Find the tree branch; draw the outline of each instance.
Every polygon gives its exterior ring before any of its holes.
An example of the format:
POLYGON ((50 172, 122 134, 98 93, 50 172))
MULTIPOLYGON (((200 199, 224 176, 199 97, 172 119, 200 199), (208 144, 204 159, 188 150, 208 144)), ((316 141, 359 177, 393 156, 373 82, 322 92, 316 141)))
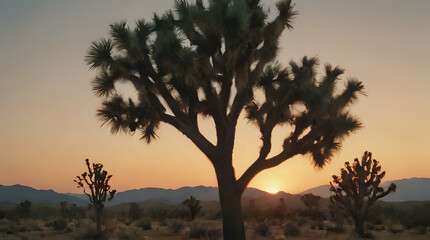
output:
POLYGON ((286 151, 284 150, 277 155, 273 157, 266 160, 264 159, 257 159, 244 173, 237 181, 237 186, 240 192, 243 193, 249 183, 257 174, 266 169, 268 169, 276 166, 296 155, 296 153, 291 151, 286 151))
POLYGON ((214 145, 209 141, 196 129, 185 124, 180 121, 175 117, 167 114, 163 114, 161 117, 163 122, 167 123, 171 125, 177 129, 191 140, 209 159, 212 162, 214 158, 216 151, 216 149, 214 145))

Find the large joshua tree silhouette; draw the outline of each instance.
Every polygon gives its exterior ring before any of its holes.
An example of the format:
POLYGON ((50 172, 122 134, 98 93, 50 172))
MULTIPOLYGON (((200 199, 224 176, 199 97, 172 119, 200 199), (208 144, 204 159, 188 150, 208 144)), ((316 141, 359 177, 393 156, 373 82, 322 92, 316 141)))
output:
POLYGON ((381 172, 381 167, 378 161, 372 158, 372 154, 369 152, 365 152, 360 162, 358 158, 355 158, 353 164, 345 161, 345 168, 342 168, 340 176, 333 175, 333 183, 330 182, 330 190, 333 194, 330 198, 331 202, 341 209, 346 211, 354 220, 356 233, 361 237, 365 237, 364 228, 364 222, 371 206, 379 199, 384 197, 390 193, 396 190, 396 185, 392 182, 386 191, 379 185, 383 177, 385 176, 385 171, 381 172), (337 184, 337 188, 333 184, 337 184))
POLYGON ((104 202, 107 200, 112 200, 116 191, 115 189, 110 191, 111 187, 109 184, 112 175, 108 175, 107 171, 103 170, 103 165, 99 163, 92 163, 92 168, 88 159, 84 160, 89 171, 81 174, 81 176, 77 176, 75 181, 78 185, 78 188, 83 188, 84 192, 88 197, 91 203, 91 205, 95 207, 96 211, 96 229, 97 237, 101 237, 102 213, 103 215, 104 202), (86 192, 85 183, 90 191, 90 193, 86 192), (109 195, 109 198, 106 197, 109 195))
POLYGON ((104 100, 97 113, 103 122, 109 125, 112 133, 140 131, 143 140, 149 143, 157 137, 156 133, 161 123, 170 124, 191 140, 213 165, 218 182, 220 202, 222 211, 224 239, 245 239, 245 234, 240 200, 243 192, 255 175, 262 171, 276 166, 296 155, 310 154, 316 167, 323 167, 340 147, 343 138, 361 127, 361 123, 347 112, 349 105, 356 101, 363 88, 362 82, 349 78, 343 91, 335 91, 336 83, 344 72, 340 67, 325 66, 325 75, 317 80, 318 59, 305 57, 298 63, 292 62, 285 68, 274 62, 278 51, 279 38, 284 29, 292 29, 291 22, 296 13, 290 0, 281 0, 275 5, 279 13, 270 21, 259 0, 211 0, 206 4, 199 0, 193 3, 183 0, 177 0, 173 11, 168 11, 161 16, 154 13, 152 21, 138 20, 134 29, 127 26, 126 21, 110 25, 110 38, 93 41, 86 58, 88 65, 99 72, 93 82, 94 93, 104 100), (260 131, 262 144, 258 155, 242 176, 236 176, 232 162, 237 122, 243 110, 246 118, 257 126, 260 131), (291 125, 292 132, 286 133, 281 151, 270 156, 272 132, 277 125, 291 125), (199 116, 211 117, 215 124, 216 142, 212 143, 199 130, 199 116), (131 82, 138 94, 138 101, 125 99, 116 92, 116 82, 131 82), (265 98, 253 98, 259 91, 265 98))

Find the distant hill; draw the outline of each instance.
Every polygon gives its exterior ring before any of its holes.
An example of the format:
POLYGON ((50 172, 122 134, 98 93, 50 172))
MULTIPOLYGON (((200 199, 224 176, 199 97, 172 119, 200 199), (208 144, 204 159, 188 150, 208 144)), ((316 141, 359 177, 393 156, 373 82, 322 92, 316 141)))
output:
MULTIPOLYGON (((112 201, 106 202, 106 206, 111 206, 133 202, 141 203, 145 202, 145 205, 152 203, 172 205, 180 204, 191 195, 202 201, 219 201, 218 192, 218 187, 213 187, 197 186, 195 187, 184 187, 177 189, 145 188, 126 191, 117 193, 112 201)), ((52 190, 39 190, 29 187, 20 185, 6 186, 0 185, 0 203, 18 203, 29 199, 32 203, 57 204, 62 201, 76 204, 80 206, 84 206, 88 204, 88 200, 87 196, 83 194, 69 193, 64 194, 58 193, 52 190)), ((299 201, 300 196, 289 194, 284 192, 280 192, 274 195, 255 188, 247 188, 244 193, 243 198, 243 202, 247 202, 251 199, 255 199, 259 202, 266 203, 277 203, 281 197, 285 200, 294 200, 292 205, 300 205, 299 201)))
MULTIPOLYGON (((184 187, 177 189, 146 188, 130 190, 117 193, 112 201, 106 203, 107 206, 111 206, 126 203, 135 202, 148 204, 152 202, 158 202, 161 204, 174 205, 179 204, 192 195, 202 201, 219 201, 217 187, 195 186, 197 187, 184 187)), ((88 198, 83 194, 65 194, 57 193, 52 190, 37 190, 33 188, 20 185, 6 186, 0 185, 0 203, 17 203, 28 200, 34 203, 57 204, 62 201, 76 204, 80 206, 84 206, 88 204, 88 198)), ((252 198, 260 206, 272 206, 279 203, 279 199, 283 198, 288 206, 292 208, 303 208, 304 206, 300 200, 300 196, 307 193, 311 193, 326 198, 330 196, 329 185, 323 185, 305 191, 299 194, 291 194, 283 192, 279 192, 276 194, 271 194, 255 188, 247 188, 244 193, 242 200, 245 207, 252 198)), ((397 185, 397 191, 383 198, 384 201, 398 202, 407 201, 430 201, 430 178, 412 178, 385 182, 380 185, 386 187, 393 182, 397 185)))
POLYGON ((51 190, 38 190, 31 187, 19 185, 6 186, 0 185, 0 202, 7 203, 19 203, 28 200, 34 203, 40 203, 57 204, 63 201, 67 201, 69 203, 76 204, 80 206, 84 206, 88 204, 87 202, 79 198, 65 194, 56 193, 55 191, 51 190))
MULTIPOLYGON (((219 201, 218 188, 216 187, 197 186, 195 187, 184 187, 177 189, 147 188, 138 189, 121 192, 117 193, 114 199, 106 204, 110 206, 123 203, 132 202, 144 202, 149 200, 160 201, 166 203, 175 205, 181 203, 191 195, 202 201, 219 201)), ((244 193, 244 198, 282 198, 286 199, 291 198, 292 194, 289 194, 284 192, 280 192, 275 195, 266 192, 255 188, 247 188, 244 193)))
MULTIPOLYGON (((391 183, 395 183, 397 186, 396 192, 391 193, 382 199, 384 201, 398 202, 409 201, 430 201, 430 178, 408 178, 410 179, 405 179, 389 181, 382 183, 381 185, 385 190, 391 183)), ((326 184, 328 185, 323 185, 313 188, 307 190, 298 194, 302 195, 304 194, 311 193, 326 198, 330 196, 331 194, 329 190, 330 185, 326 184)))

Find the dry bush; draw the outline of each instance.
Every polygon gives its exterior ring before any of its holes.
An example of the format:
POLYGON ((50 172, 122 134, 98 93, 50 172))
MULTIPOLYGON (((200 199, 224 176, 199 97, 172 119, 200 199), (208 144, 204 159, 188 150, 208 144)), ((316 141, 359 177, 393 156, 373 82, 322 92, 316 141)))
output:
POLYGON ((415 230, 418 235, 425 235, 426 233, 426 226, 422 225, 418 226, 415 228, 415 230))
POLYGON ((210 240, 216 240, 221 239, 222 235, 222 231, 218 228, 213 226, 208 223, 205 222, 195 221, 190 226, 189 238, 202 238, 210 240))
POLYGON ((256 234, 262 236, 266 236, 269 231, 269 225, 265 222, 260 222, 262 223, 259 223, 255 226, 254 230, 256 234))
POLYGON ((404 226, 401 224, 391 224, 389 228, 390 232, 394 233, 394 234, 403 232, 404 230, 404 226))
POLYGON ((11 221, 7 219, 0 219, 0 232, 7 232, 12 230, 13 229, 14 223, 11 221))
POLYGON ((300 235, 300 230, 298 226, 294 223, 292 222, 288 222, 284 227, 284 233, 285 237, 295 237, 300 235))
POLYGON ((84 228, 82 228, 72 237, 77 240, 94 240, 95 236, 97 235, 96 230, 93 226, 88 226, 84 228))
POLYGON ((57 231, 61 231, 67 228, 68 224, 66 220, 62 219, 59 219, 55 220, 46 224, 46 227, 48 227, 52 228, 57 231))
POLYGON ((173 233, 177 233, 181 231, 184 227, 184 224, 182 220, 178 219, 167 219, 166 221, 167 225, 169 228, 173 233))
POLYGON ((148 230, 152 229, 152 223, 150 218, 144 218, 140 220, 135 223, 135 226, 143 229, 144 230, 148 230))

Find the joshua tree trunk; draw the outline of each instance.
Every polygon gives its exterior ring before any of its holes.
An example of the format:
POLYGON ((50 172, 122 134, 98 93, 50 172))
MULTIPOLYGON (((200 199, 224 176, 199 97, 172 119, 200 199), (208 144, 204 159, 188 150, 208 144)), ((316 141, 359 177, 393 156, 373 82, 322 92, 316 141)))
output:
POLYGON ((215 167, 218 182, 219 194, 220 201, 223 221, 223 240, 245 240, 245 231, 242 213, 241 202, 241 198, 242 192, 236 187, 236 181, 234 173, 234 170, 230 162, 227 167, 215 167))
POLYGON ((355 232, 359 235, 357 236, 363 237, 365 236, 364 231, 364 216, 363 216, 360 214, 356 215, 356 216, 354 220, 355 220, 355 232))
POLYGON ((96 206, 96 238, 99 238, 101 236, 102 230, 102 218, 103 210, 103 206, 96 206))

